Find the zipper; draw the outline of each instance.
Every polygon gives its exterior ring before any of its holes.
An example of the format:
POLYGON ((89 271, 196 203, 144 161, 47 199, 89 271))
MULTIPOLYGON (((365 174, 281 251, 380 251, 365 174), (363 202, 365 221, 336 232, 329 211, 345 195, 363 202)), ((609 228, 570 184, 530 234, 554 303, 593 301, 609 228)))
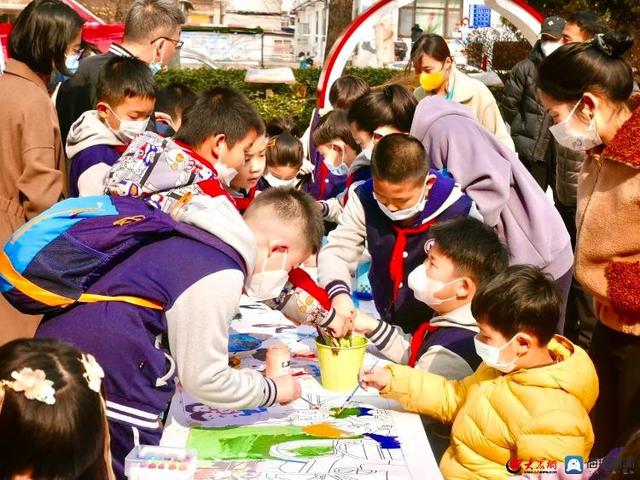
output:
POLYGON ((59 216, 69 215, 70 216, 75 216, 83 213, 103 211, 103 207, 92 207, 90 208, 78 208, 63 210, 41 215, 28 222, 15 231, 11 238, 10 243, 14 243, 25 233, 34 226, 45 220, 59 216))

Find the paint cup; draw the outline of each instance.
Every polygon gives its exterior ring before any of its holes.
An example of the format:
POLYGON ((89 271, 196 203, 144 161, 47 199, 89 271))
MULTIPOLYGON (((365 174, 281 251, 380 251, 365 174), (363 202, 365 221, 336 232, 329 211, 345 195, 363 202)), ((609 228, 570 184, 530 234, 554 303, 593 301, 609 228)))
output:
POLYGON ((267 377, 272 378, 288 374, 290 369, 290 350, 285 344, 278 344, 268 347, 266 355, 266 372, 267 377))
POLYGON ((318 352, 318 358, 321 375, 322 386, 327 390, 345 392, 353 390, 358 383, 358 374, 363 362, 366 350, 367 339, 357 335, 353 335, 352 340, 352 346, 348 347, 333 347, 325 345, 323 338, 319 336, 315 339, 318 352))

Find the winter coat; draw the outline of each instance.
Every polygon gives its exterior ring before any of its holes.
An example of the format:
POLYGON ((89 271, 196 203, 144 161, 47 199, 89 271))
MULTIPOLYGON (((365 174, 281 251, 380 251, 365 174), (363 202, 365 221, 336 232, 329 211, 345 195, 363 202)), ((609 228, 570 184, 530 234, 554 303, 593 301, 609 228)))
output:
POLYGON ((588 413, 595 403, 598 393, 598 378, 594 367, 586 352, 563 337, 556 335, 549 344, 549 349, 557 363, 503 374, 483 363, 474 374, 461 380, 449 380, 444 377, 405 366, 396 365, 388 366, 392 376, 390 383, 380 392, 385 396, 395 399, 407 410, 428 415, 444 423, 452 423, 451 443, 440 463, 440 469, 445 479, 503 479, 509 476, 505 465, 511 460, 545 459, 562 463, 566 455, 580 455, 587 459, 593 445, 594 435, 588 413))

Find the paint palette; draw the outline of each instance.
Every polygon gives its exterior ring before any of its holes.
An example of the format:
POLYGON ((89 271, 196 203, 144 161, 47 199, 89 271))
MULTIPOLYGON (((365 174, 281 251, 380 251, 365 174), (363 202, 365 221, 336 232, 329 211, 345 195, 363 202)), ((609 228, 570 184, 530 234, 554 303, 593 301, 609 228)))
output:
POLYGON ((190 480, 194 478, 197 466, 197 457, 195 451, 191 449, 140 445, 135 447, 127 456, 125 460, 125 474, 129 480, 190 480))

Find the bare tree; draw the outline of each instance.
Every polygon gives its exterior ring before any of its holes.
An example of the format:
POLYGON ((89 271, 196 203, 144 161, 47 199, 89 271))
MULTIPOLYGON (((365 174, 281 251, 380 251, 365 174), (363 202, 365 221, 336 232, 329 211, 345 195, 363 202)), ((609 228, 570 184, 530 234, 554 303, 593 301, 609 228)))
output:
POLYGON ((330 0, 329 6, 328 24, 325 53, 325 59, 327 58, 333 45, 340 35, 351 22, 353 13, 353 0, 330 0))

